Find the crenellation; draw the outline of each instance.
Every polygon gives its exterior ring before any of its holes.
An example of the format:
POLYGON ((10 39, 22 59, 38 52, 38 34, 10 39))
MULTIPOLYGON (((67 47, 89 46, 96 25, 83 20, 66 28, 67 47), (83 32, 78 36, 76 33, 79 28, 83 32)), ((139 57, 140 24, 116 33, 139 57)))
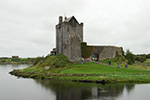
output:
POLYGON ((63 22, 63 17, 61 16, 59 16, 59 24, 63 22))

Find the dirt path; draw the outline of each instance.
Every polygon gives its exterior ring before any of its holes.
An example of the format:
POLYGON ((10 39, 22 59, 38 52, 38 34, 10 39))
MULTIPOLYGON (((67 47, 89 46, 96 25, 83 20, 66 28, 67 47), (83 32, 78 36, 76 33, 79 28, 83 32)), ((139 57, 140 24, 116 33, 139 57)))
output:
POLYGON ((99 64, 108 65, 106 66, 118 67, 114 65, 109 65, 105 63, 99 62, 98 61, 95 63, 99 64))
MULTIPOLYGON (((109 65, 105 63, 99 62, 98 61, 94 63, 106 65, 108 66, 115 67, 117 68, 118 66, 113 65, 109 65)), ((130 68, 126 68, 128 69, 132 69, 139 70, 149 71, 150 70, 142 69, 130 68)), ((126 69, 125 67, 120 67, 118 68, 122 68, 126 69)))

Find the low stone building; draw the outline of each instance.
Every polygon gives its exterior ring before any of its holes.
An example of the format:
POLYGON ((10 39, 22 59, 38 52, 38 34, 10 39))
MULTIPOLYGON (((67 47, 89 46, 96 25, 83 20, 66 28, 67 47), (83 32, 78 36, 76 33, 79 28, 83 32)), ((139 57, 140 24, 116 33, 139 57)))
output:
POLYGON ((18 59, 20 57, 18 56, 12 56, 13 59, 18 59))
POLYGON ((89 46, 84 42, 83 41, 83 23, 79 23, 74 16, 68 18, 66 17, 65 16, 64 21, 62 16, 59 17, 59 22, 56 26, 56 53, 61 54, 62 54, 68 57, 69 61, 74 62, 82 61, 80 60, 83 58, 87 58, 91 59, 96 58, 98 60, 103 60, 109 58, 113 58, 117 55, 115 54, 122 55, 122 51, 121 47, 109 46, 89 46))

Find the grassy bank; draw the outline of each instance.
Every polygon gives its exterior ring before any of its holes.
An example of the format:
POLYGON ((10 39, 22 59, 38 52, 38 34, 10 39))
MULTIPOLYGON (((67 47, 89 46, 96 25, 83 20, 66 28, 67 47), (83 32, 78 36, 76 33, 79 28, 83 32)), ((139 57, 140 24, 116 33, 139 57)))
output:
POLYGON ((150 81, 150 72, 147 70, 143 70, 136 68, 117 68, 117 67, 100 64, 98 64, 94 62, 84 62, 84 64, 79 64, 81 63, 76 64, 70 63, 65 56, 61 55, 56 55, 58 56, 48 56, 44 58, 40 59, 37 60, 37 64, 36 62, 33 66, 20 70, 15 70, 9 73, 20 77, 35 78, 48 79, 67 80, 72 81, 91 82, 97 82, 118 83, 124 83, 122 82, 129 83, 149 83, 150 81))

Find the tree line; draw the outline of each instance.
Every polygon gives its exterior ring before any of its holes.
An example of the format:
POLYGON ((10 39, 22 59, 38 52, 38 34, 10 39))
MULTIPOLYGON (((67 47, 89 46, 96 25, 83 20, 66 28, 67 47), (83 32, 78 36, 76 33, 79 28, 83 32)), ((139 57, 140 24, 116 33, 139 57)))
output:
POLYGON ((143 63, 145 61, 147 60, 145 59, 150 59, 150 54, 136 54, 138 55, 133 54, 129 49, 124 53, 125 58, 127 59, 129 64, 131 64, 135 63, 135 61, 143 63))

